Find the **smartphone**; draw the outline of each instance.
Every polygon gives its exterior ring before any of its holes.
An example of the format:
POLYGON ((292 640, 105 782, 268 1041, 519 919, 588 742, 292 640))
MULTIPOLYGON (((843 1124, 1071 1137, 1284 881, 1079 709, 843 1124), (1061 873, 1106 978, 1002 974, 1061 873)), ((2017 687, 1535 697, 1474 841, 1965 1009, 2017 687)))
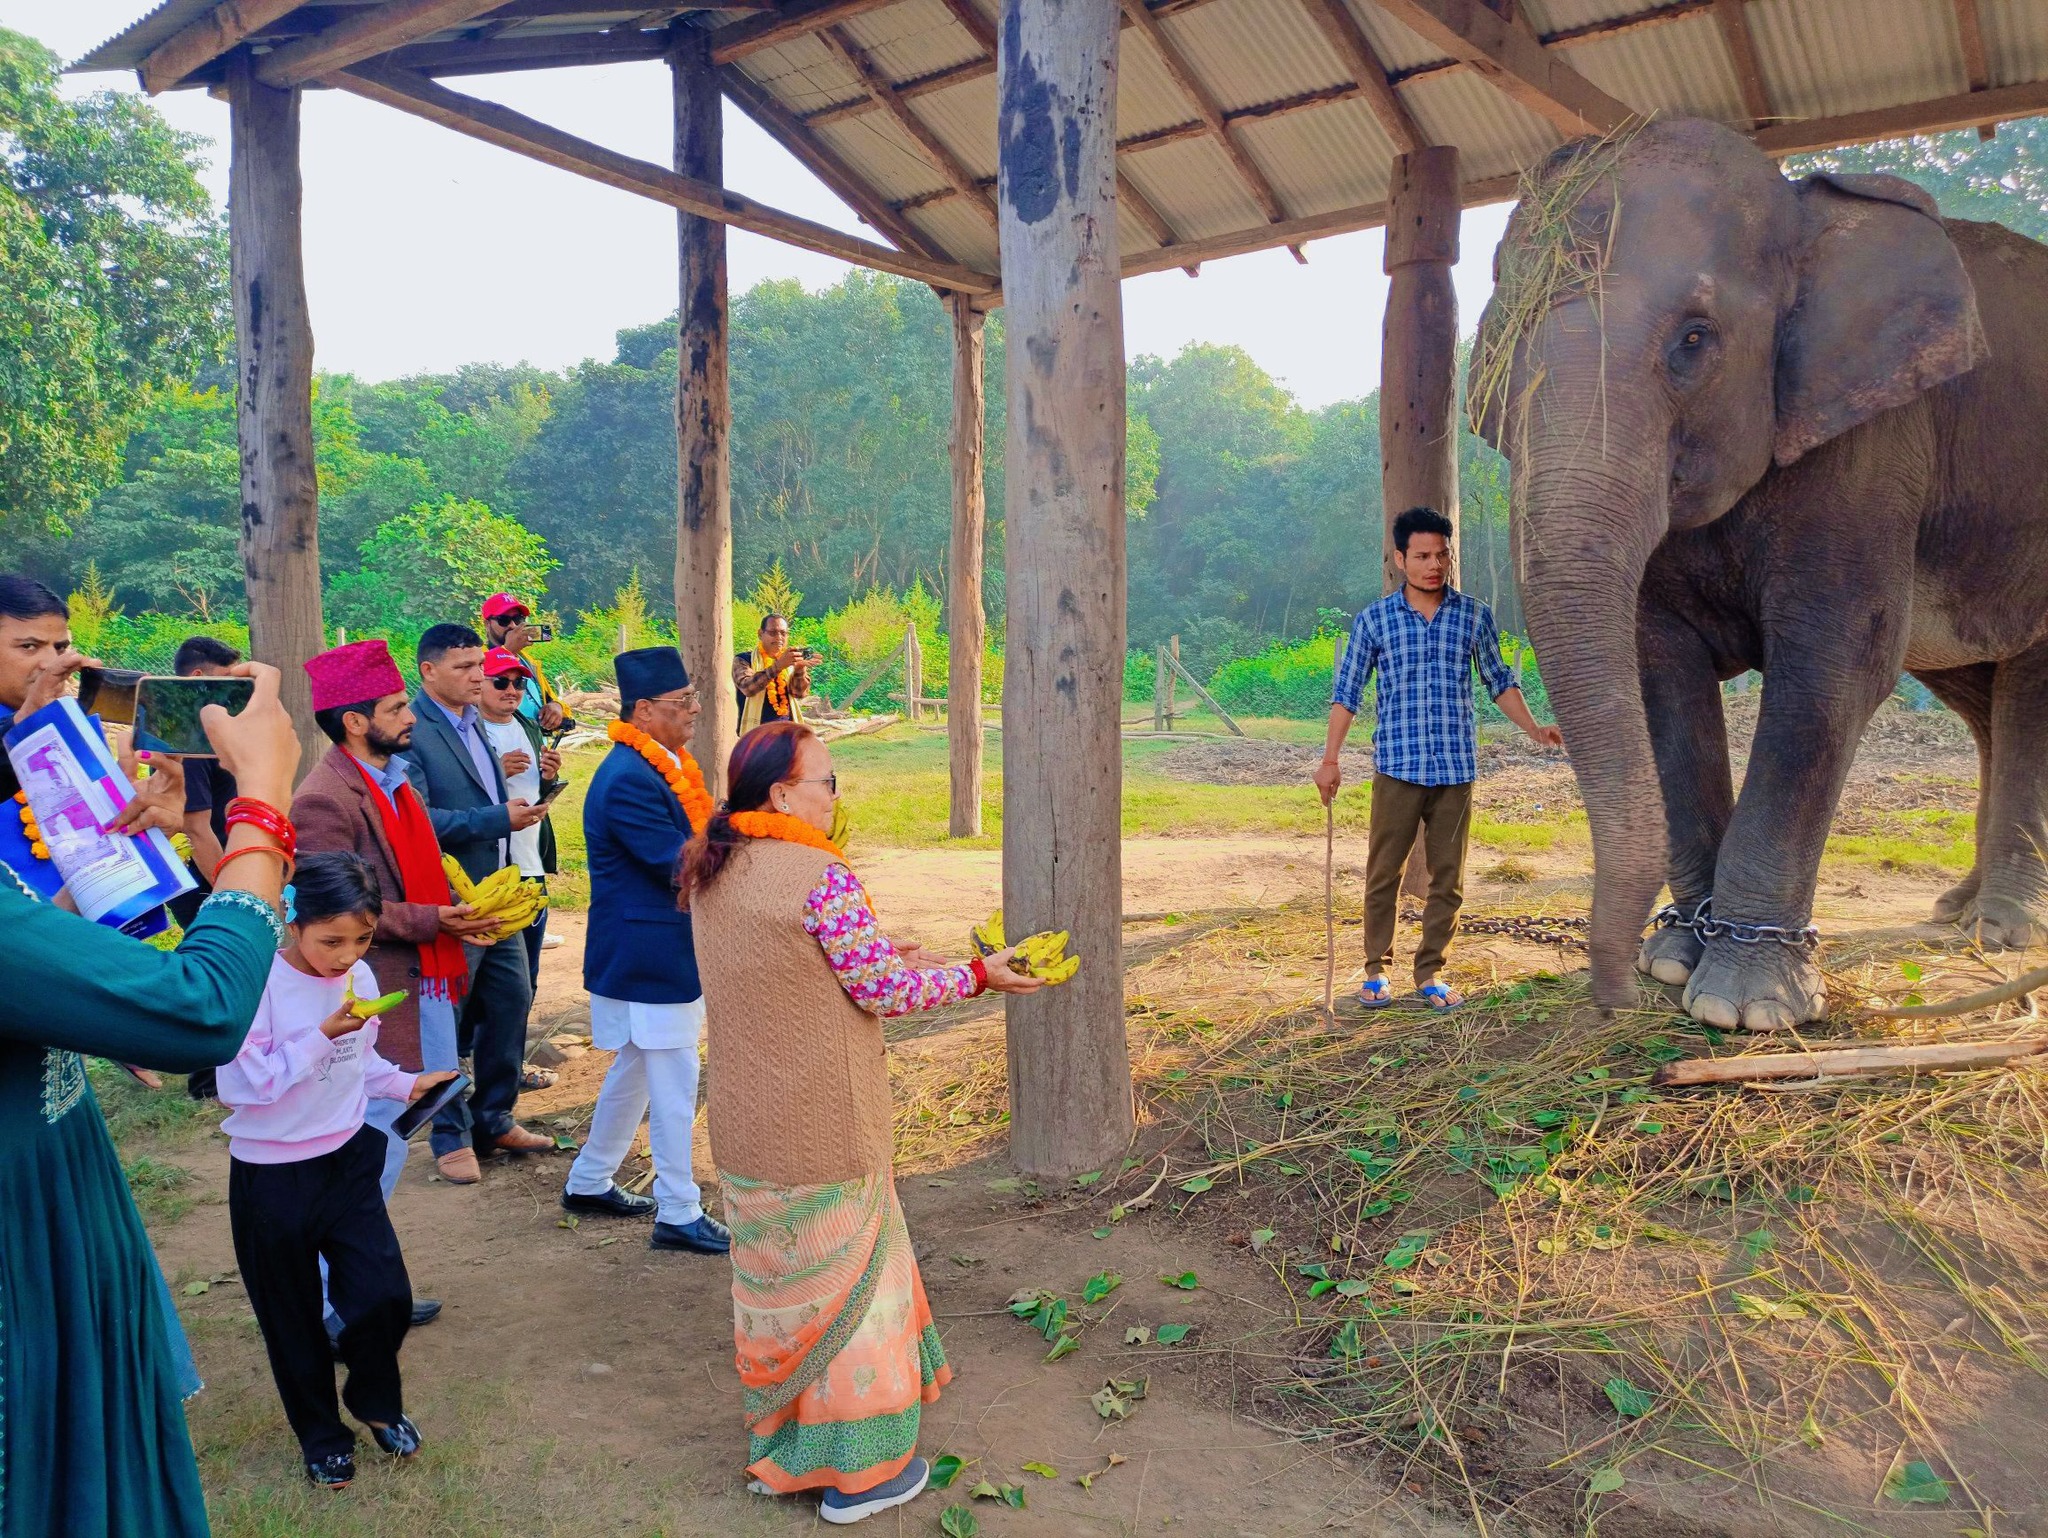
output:
POLYGON ((104 723, 131 726, 137 748, 181 756, 211 757, 215 754, 202 726, 201 711, 211 703, 237 714, 253 696, 254 680, 235 677, 182 677, 146 674, 129 669, 82 669, 79 698, 80 708, 99 715, 104 723))
POLYGON ((564 779, 558 779, 543 786, 539 799, 537 804, 544 806, 551 804, 566 788, 568 782, 564 779))
POLYGON ((552 643, 556 638, 555 628, 549 624, 531 624, 525 627, 531 643, 552 643))
POLYGON ((433 1117, 455 1100, 470 1086, 470 1078, 460 1073, 411 1104, 392 1121, 391 1133, 402 1140, 408 1140, 427 1125, 433 1117))

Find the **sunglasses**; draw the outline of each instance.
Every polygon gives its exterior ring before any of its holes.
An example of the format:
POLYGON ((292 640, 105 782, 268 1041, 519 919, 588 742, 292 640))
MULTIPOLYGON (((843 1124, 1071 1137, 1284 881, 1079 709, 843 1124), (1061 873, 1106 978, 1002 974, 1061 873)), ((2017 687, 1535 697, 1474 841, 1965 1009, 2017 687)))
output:
POLYGON ((509 676, 496 676, 488 678, 487 682, 492 688, 502 691, 510 689, 523 688, 525 681, 523 677, 516 675, 509 676))

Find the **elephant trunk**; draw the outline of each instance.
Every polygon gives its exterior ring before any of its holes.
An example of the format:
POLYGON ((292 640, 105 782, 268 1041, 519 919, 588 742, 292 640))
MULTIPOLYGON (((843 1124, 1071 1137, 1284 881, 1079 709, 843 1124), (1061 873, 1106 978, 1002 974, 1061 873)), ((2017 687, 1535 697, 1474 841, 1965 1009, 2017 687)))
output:
POLYGON ((1656 440, 1611 419, 1588 435, 1584 415, 1573 414, 1579 427, 1545 442, 1539 432, 1514 462, 1521 510, 1526 610, 1545 683, 1588 813, 1595 863, 1595 889, 1589 942, 1594 1002, 1605 1008, 1627 1007, 1637 999, 1634 969, 1642 929, 1667 871, 1666 825, 1638 670, 1637 597, 1645 566, 1666 527, 1668 513, 1658 454, 1604 448, 1602 437, 1618 445, 1656 440))

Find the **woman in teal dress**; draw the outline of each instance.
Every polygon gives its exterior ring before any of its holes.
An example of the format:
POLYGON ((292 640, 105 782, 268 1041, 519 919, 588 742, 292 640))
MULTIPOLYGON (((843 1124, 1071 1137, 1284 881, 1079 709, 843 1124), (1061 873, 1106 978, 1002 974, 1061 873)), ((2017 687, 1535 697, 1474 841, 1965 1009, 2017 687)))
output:
MULTIPOLYGON (((269 852, 228 864, 181 946, 168 954, 34 899, 9 873, 0 876, 0 1538, 204 1538, 208 1527, 162 1310, 155 1262, 85 1074, 81 1053, 170 1071, 190 1071, 232 1059, 254 1015, 278 940, 282 861, 269 852)), ((246 796, 286 808, 299 747, 278 698, 276 670, 245 664, 258 680, 255 696, 239 717, 209 709, 209 737, 246 796)), ((276 842, 246 823, 232 828, 229 851, 276 842)))

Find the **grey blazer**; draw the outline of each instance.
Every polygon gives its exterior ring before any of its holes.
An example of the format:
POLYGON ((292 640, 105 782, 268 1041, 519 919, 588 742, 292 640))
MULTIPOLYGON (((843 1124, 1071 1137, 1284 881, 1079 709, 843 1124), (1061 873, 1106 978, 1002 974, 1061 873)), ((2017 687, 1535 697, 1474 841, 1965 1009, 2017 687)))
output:
POLYGON ((470 755, 442 707, 423 692, 411 702, 416 721, 410 748, 405 756, 409 783, 425 804, 442 851, 456 859, 473 880, 481 880, 500 868, 502 843, 511 831, 503 771, 495 753, 490 753, 496 802, 479 778, 470 755))

